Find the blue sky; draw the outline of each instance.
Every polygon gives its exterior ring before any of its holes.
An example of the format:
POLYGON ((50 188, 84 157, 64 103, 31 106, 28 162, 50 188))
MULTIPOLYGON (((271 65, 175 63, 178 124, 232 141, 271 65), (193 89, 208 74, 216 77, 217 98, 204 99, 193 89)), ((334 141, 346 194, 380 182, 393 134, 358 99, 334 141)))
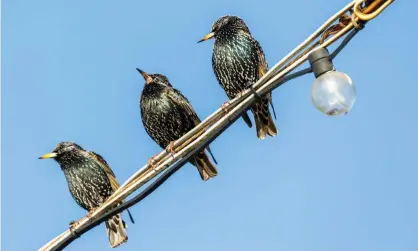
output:
MULTIPOLYGON (((357 88, 357 103, 347 116, 329 118, 316 111, 309 100, 313 74, 287 83, 273 93, 280 133, 277 137, 261 141, 256 138, 255 129, 248 129, 242 120, 238 121, 211 145, 218 162, 219 177, 205 183, 201 181, 195 167, 187 165, 147 199, 131 208, 137 223, 128 225, 129 242, 117 249, 121 251, 140 250, 214 250, 359 251, 388 250, 405 251, 418 249, 417 153, 418 137, 418 115, 415 102, 418 91, 416 65, 418 32, 413 26, 417 1, 397 1, 355 38, 334 62, 338 69, 349 74, 357 88)), ((244 19, 263 48, 271 67, 334 13, 347 4, 349 0, 251 1, 193 1, 189 0, 169 1, 53 1, 5 0, 3 4, 2 31, 2 251, 35 250, 66 229, 69 222, 86 214, 72 199, 62 172, 53 160, 37 160, 40 155, 51 151, 59 141, 75 141, 85 148, 100 153, 109 162, 121 183, 161 149, 147 136, 141 122, 138 101, 144 82, 135 68, 166 74, 171 82, 187 96, 202 119, 219 107, 227 98, 216 82, 211 66, 212 41, 200 44, 195 43, 209 31, 211 24, 219 17, 226 14, 240 15, 244 19)), ((111 250, 102 224, 74 242, 67 250, 111 250)))

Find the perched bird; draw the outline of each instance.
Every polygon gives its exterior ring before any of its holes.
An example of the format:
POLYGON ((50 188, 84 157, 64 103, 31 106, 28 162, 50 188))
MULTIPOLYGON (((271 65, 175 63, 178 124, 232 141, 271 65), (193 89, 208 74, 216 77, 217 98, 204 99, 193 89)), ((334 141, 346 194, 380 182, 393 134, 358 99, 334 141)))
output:
MULTIPOLYGON (((262 49, 258 41, 253 38, 248 27, 242 19, 236 16, 231 16, 227 15, 220 18, 212 24, 211 32, 198 42, 200 42, 213 38, 215 39, 212 57, 212 66, 217 79, 229 98, 232 99, 244 91, 250 86, 258 81, 268 70, 268 66, 262 49)), ((250 108, 254 116, 256 125, 257 137, 263 140, 267 135, 272 136, 276 136, 278 132, 272 118, 269 109, 269 103, 271 104, 274 114, 274 106, 273 108, 271 92, 261 97, 250 108)), ((253 124, 245 111, 242 116, 247 125, 251 128, 253 124)))
MULTIPOLYGON (((140 104, 141 116, 143 124, 147 133, 161 148, 165 148, 169 152, 173 153, 173 145, 174 141, 180 138, 189 131, 199 124, 200 120, 187 98, 179 91, 173 87, 165 76, 160 74, 149 74, 137 68, 139 72, 143 77, 145 81, 140 100, 140 104)), ((205 181, 212 177, 216 176, 218 172, 216 167, 210 160, 203 150, 190 159, 191 164, 196 166, 203 181, 205 181)), ((215 163, 217 163, 208 145, 207 150, 212 156, 215 163)), ((152 164, 152 157, 149 162, 152 164)))
MULTIPOLYGON (((38 158, 43 159, 52 158, 58 162, 66 178, 70 192, 77 204, 89 212, 88 217, 98 207, 120 186, 117 181, 113 172, 105 160, 98 154, 91 151, 87 151, 75 143, 69 142, 60 142, 52 152, 38 158)), ((120 213, 105 221, 106 229, 111 247, 116 247, 128 240, 125 223, 122 219, 120 213)), ((128 212, 132 222, 133 222, 130 212, 128 212)))

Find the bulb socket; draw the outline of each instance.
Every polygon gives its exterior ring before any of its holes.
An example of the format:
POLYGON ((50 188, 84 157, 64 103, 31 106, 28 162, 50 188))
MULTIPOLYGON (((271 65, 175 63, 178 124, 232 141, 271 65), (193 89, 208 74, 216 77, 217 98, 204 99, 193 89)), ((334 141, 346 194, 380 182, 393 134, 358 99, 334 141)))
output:
POLYGON ((329 57, 329 53, 327 49, 323 48, 320 48, 316 50, 309 54, 308 59, 311 66, 313 72, 316 78, 325 73, 334 70, 334 66, 332 62, 329 57))

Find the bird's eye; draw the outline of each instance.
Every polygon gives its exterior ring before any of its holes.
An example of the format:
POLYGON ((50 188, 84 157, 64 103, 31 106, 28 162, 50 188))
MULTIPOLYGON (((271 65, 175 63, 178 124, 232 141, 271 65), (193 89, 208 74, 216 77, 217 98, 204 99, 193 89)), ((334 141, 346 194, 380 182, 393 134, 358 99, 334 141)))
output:
POLYGON ((215 32, 219 30, 220 26, 220 24, 218 23, 214 25, 213 26, 211 32, 215 32))

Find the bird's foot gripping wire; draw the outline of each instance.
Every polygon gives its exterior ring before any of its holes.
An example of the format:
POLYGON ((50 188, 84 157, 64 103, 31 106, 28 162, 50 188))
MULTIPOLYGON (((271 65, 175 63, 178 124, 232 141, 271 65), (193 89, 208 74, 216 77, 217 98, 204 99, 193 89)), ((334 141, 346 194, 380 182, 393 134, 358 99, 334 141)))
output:
POLYGON ((155 162, 154 164, 155 158, 158 154, 153 156, 148 160, 148 165, 155 171, 156 171, 155 164, 154 166, 155 162))
POLYGON ((174 147, 174 145, 175 141, 170 142, 169 144, 165 149, 166 152, 170 154, 173 159, 174 157, 175 152, 174 147))
POLYGON ((89 219, 97 209, 97 207, 94 208, 92 208, 92 209, 88 211, 87 216, 89 219))
POLYGON ((224 102, 221 106, 221 107, 226 114, 228 111, 228 107, 230 106, 230 102, 228 101, 224 102))
POLYGON ((254 83, 250 81, 248 81, 246 85, 246 88, 251 90, 251 91, 255 96, 256 99, 259 100, 261 99, 261 96, 257 93, 253 87, 254 83))
POLYGON ((79 221, 72 221, 69 223, 69 227, 72 228, 73 228, 79 224, 79 221))
POLYGON ((79 224, 79 221, 71 221, 69 224, 69 229, 74 238, 78 238, 80 236, 76 233, 77 232, 72 229, 79 224))

